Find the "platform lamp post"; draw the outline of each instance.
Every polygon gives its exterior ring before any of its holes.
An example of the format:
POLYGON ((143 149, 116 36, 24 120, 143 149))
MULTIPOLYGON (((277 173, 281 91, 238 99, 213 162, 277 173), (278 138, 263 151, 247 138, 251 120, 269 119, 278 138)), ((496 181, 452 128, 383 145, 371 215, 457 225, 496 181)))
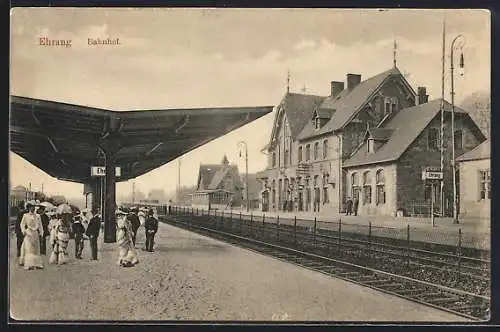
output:
MULTIPOLYGON (((246 211, 249 212, 249 196, 248 177, 248 151, 247 144, 245 141, 241 141, 237 143, 239 147, 243 145, 245 148, 245 158, 246 168, 245 177, 246 197, 246 211)), ((239 153, 240 158, 242 157, 241 153, 241 149, 239 153)))
POLYGON ((454 84, 454 50, 460 50, 460 60, 459 62, 460 76, 464 76, 464 61, 463 48, 465 44, 465 37, 462 35, 457 35, 453 40, 451 46, 450 57, 451 69, 450 67, 451 81, 451 102, 452 106, 451 119, 452 145, 452 160, 451 164, 452 166, 453 188, 453 220, 454 224, 458 224, 458 211, 457 188, 456 170, 455 139, 455 126, 454 122, 455 110, 454 95, 455 97, 454 84), (456 46, 457 40, 459 42, 456 46))

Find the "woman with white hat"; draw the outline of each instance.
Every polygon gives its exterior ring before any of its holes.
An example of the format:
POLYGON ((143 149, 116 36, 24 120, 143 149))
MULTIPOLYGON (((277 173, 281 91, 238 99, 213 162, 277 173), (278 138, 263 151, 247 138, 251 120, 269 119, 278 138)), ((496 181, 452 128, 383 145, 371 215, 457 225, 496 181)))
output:
POLYGON ((118 209, 117 214, 117 241, 119 248, 119 257, 117 263, 117 265, 124 267, 131 267, 139 262, 135 251, 133 247, 132 234, 132 227, 130 222, 127 217, 126 213, 118 209))
POLYGON ((19 264, 24 265, 24 269, 31 270, 35 268, 43 269, 43 262, 40 253, 40 238, 43 234, 43 226, 39 215, 35 213, 35 207, 36 203, 33 201, 27 202, 28 212, 23 215, 20 225, 21 230, 24 236, 23 242, 21 248, 21 254, 19 260, 19 264))
POLYGON ((56 243, 54 249, 48 263, 54 264, 56 263, 60 265, 67 263, 69 259, 67 249, 69 241, 70 235, 71 221, 72 215, 67 211, 58 207, 57 214, 58 212, 59 217, 54 230, 56 233, 56 243))

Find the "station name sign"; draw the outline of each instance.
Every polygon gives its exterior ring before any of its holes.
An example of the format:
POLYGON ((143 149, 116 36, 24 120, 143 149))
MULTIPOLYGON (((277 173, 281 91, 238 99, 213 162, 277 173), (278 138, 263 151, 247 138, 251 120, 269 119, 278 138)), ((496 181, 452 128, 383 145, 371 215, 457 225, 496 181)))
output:
POLYGON ((443 173, 439 170, 441 169, 437 168, 427 167, 422 173, 422 180, 439 180, 443 179, 443 173))
MULTIPOLYGON (((91 169, 91 176, 105 176, 106 174, 106 167, 102 166, 92 166, 91 169)), ((115 170, 115 175, 118 177, 122 176, 121 175, 121 167, 116 167, 115 170)))

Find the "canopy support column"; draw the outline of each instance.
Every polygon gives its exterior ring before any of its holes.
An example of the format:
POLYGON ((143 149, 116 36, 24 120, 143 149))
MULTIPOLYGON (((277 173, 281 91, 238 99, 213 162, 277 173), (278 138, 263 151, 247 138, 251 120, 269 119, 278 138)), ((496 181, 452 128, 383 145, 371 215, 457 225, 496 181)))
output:
POLYGON ((92 191, 91 190, 92 195, 91 208, 100 211, 101 207, 101 178, 98 177, 94 179, 91 185, 92 191))
POLYGON ((116 196, 115 173, 115 153, 106 153, 106 172, 105 179, 106 181, 104 217, 104 243, 112 243, 116 242, 116 196))
POLYGON ((112 243, 116 242, 116 182, 115 177, 116 155, 121 146, 117 140, 109 139, 102 142, 101 147, 103 148, 105 155, 105 165, 106 171, 104 185, 103 201, 104 205, 103 207, 104 237, 104 243, 112 243))

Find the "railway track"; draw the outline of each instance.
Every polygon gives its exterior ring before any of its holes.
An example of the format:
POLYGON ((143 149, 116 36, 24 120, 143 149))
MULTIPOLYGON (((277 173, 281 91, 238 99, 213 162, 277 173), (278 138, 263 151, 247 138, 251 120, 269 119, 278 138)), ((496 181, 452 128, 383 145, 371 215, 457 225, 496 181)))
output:
POLYGON ((253 221, 247 219, 229 218, 223 216, 186 214, 177 218, 190 218, 197 223, 204 226, 264 241, 278 244, 333 258, 341 259, 353 263, 408 276, 430 282, 438 282, 448 287, 457 288, 482 295, 489 296, 490 290, 490 261, 458 255, 423 250, 409 246, 404 247, 375 242, 371 239, 357 239, 345 238, 343 234, 335 236, 317 233, 307 227, 299 226, 293 227, 272 223, 253 221))
POLYGON ((487 320, 489 316, 490 297, 472 293, 466 291, 389 272, 318 254, 288 247, 279 244, 252 238, 244 234, 238 235, 221 230, 214 229, 208 225, 202 225, 190 222, 186 222, 181 218, 171 218, 163 221, 169 224, 205 235, 250 250, 273 257, 286 262, 364 286, 460 316, 474 321, 487 320))

